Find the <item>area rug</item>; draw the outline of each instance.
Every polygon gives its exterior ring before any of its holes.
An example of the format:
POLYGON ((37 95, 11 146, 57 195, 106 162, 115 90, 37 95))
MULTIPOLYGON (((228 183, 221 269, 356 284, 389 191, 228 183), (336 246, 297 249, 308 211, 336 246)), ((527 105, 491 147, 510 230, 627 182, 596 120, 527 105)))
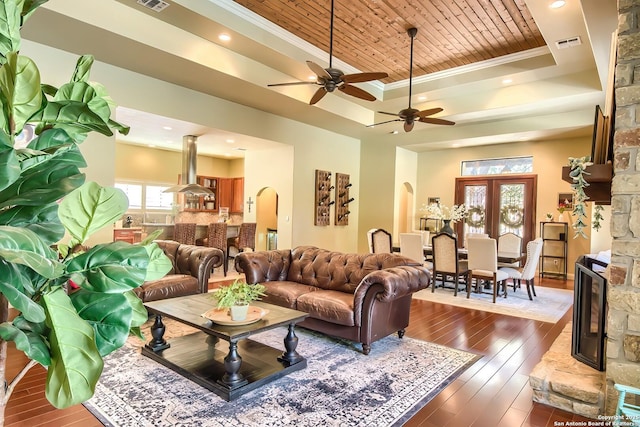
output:
MULTIPOLYGON (((307 358, 308 368, 289 374, 228 403, 213 393, 139 353, 140 343, 129 340, 123 348, 105 358, 105 367, 94 397, 84 404, 105 426, 368 426, 400 426, 478 359, 478 355, 407 337, 390 336, 373 343, 371 354, 365 357, 350 341, 332 339, 314 332, 301 329, 296 331, 299 338, 298 352, 307 358)), ((280 348, 287 329, 279 328, 253 336, 254 340, 280 348)), ((173 323, 167 321, 167 334, 173 323)))
POLYGON ((492 294, 486 293, 472 293, 469 299, 466 298, 466 292, 458 292, 458 296, 454 297, 453 290, 438 288, 433 293, 430 288, 415 293, 413 297, 419 299, 466 308, 501 314, 541 321, 545 322, 554 323, 561 319, 573 303, 573 291, 567 290, 543 287, 536 287, 537 296, 530 301, 525 288, 519 288, 514 293, 513 288, 509 288, 506 298, 498 297, 495 304, 492 301, 492 294))

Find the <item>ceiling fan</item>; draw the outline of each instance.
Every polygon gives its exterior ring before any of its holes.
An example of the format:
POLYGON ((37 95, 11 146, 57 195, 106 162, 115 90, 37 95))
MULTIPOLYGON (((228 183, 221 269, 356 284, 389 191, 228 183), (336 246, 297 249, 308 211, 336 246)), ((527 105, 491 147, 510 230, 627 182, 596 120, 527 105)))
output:
POLYGON ((333 33, 334 11, 334 0, 331 0, 330 48, 329 68, 323 68, 312 61, 306 61, 307 65, 317 77, 317 81, 310 81, 270 84, 269 87, 278 86, 314 84, 321 86, 314 94, 309 103, 311 106, 320 100, 329 92, 333 92, 336 88, 346 94, 369 101, 375 101, 375 97, 364 90, 350 84, 376 80, 388 77, 388 74, 383 72, 369 72, 350 74, 345 74, 340 70, 332 67, 333 33))
POLYGON ((397 114, 381 111, 378 113, 395 116, 399 118, 368 125, 366 127, 371 127, 397 121, 404 121, 404 128, 405 132, 410 132, 413 128, 416 121, 433 124, 446 125, 454 125, 455 122, 437 118, 431 118, 427 117, 440 112, 444 110, 438 107, 420 111, 411 107, 412 91, 412 79, 413 57, 413 49, 414 39, 417 33, 417 28, 409 28, 407 32, 411 39, 410 64, 409 91, 409 101, 408 108, 402 110, 397 114))

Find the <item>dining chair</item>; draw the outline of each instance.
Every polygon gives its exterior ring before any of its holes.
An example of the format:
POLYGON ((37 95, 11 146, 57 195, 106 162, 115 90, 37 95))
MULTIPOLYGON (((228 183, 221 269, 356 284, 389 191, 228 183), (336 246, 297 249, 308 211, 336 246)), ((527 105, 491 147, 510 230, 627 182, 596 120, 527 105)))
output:
POLYGON ((426 230, 413 230, 413 233, 420 234, 422 237, 422 245, 425 246, 429 246, 431 242, 430 239, 430 231, 426 230))
MULTIPOLYGON (((476 285, 476 292, 480 292, 480 288, 481 282, 490 282, 493 287, 493 302, 495 303, 500 285, 502 285, 505 299, 507 295, 506 281, 508 277, 507 273, 498 269, 497 252, 497 243, 496 239, 490 238, 477 238, 468 240, 468 267, 471 272, 471 280, 475 279, 476 285)), ((467 288, 467 298, 470 298, 471 288, 471 283, 467 288)))
POLYGON ((373 253, 392 253, 392 237, 390 233, 383 229, 377 229, 371 233, 371 237, 372 249, 373 253))
POLYGON ((203 239, 202 244, 204 246, 221 249, 223 253, 223 271, 225 278, 228 270, 228 255, 227 232, 227 223, 223 222, 217 222, 215 223, 210 223, 208 227, 208 233, 207 237, 203 239))
MULTIPOLYGON (((498 252, 503 253, 515 253, 520 254, 522 251, 522 237, 511 232, 501 234, 498 238, 497 244, 498 248, 498 252)), ((508 267, 519 267, 520 263, 509 264, 507 263, 499 263, 499 266, 508 267)))
POLYGON ((196 231, 196 223, 176 223, 174 226, 174 231, 173 240, 183 244, 195 245, 196 237, 195 239, 196 231))
POLYGON ((614 387, 619 393, 613 426, 620 426, 624 421, 624 425, 640 426, 640 405, 637 403, 640 396, 640 389, 637 388, 615 383, 614 387), (627 394, 631 395, 634 399, 627 399, 627 394))
POLYGON ((464 243, 464 247, 467 248, 467 241, 472 238, 489 238, 489 235, 486 233, 466 233, 464 237, 465 239, 464 243))
POLYGON ((543 243, 542 238, 538 238, 527 243, 527 256, 524 267, 520 268, 508 267, 499 267, 500 271, 506 272, 508 276, 513 282, 513 289, 516 290, 516 287, 520 287, 521 282, 525 281, 529 298, 532 301, 532 291, 534 296, 537 296, 535 292, 535 285, 534 287, 536 269, 539 261, 543 243))
POLYGON ((470 272, 465 261, 460 261, 458 251, 457 238, 446 233, 439 233, 431 238, 433 271, 432 276, 432 292, 435 292, 437 278, 441 277, 442 285, 444 289, 447 278, 451 277, 454 291, 454 296, 457 296, 458 289, 461 279, 463 280, 467 289, 470 287, 470 272))
POLYGON ((248 249, 255 251, 255 246, 256 222, 245 222, 240 225, 237 236, 228 238, 227 241, 227 248, 228 254, 231 247, 235 247, 237 250, 237 252, 242 252, 248 249))
POLYGON ((425 261, 424 250, 422 240, 422 235, 417 233, 400 233, 399 236, 400 254, 415 261, 427 266, 429 268, 433 267, 430 262, 426 265, 425 261))

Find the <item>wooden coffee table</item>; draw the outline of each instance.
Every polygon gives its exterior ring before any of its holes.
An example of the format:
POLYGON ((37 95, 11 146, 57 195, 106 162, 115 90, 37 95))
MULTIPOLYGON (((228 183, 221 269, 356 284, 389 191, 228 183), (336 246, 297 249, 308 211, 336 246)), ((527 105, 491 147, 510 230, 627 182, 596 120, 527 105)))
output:
POLYGON ((204 313, 214 307, 215 302, 210 293, 193 295, 144 303, 148 311, 156 315, 155 322, 151 329, 152 338, 142 349, 142 354, 162 364, 210 390, 228 401, 232 400, 273 380, 306 367, 306 359, 296 352, 298 339, 294 332, 295 324, 309 315, 303 312, 256 301, 252 305, 268 310, 268 314, 255 323, 239 326, 229 326, 219 325, 201 316, 204 313), (284 341, 285 352, 249 339, 252 335, 281 326, 289 326, 284 341), (168 343, 163 337, 166 328, 162 321, 162 316, 167 317, 200 330, 200 332, 171 339, 168 343))

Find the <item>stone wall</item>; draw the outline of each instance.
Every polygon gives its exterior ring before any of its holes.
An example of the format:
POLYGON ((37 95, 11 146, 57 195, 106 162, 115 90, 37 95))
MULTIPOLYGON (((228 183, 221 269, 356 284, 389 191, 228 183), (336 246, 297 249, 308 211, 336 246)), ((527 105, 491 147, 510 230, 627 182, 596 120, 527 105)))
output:
POLYGON ((608 283, 607 296, 608 311, 606 356, 607 400, 606 414, 612 414, 615 408, 616 394, 612 387, 613 382, 640 387, 640 149, 640 0, 618 0, 618 12, 619 16, 617 42, 618 55, 615 72, 615 96, 614 177, 612 185, 612 210, 611 233, 613 238, 611 272, 608 283))

